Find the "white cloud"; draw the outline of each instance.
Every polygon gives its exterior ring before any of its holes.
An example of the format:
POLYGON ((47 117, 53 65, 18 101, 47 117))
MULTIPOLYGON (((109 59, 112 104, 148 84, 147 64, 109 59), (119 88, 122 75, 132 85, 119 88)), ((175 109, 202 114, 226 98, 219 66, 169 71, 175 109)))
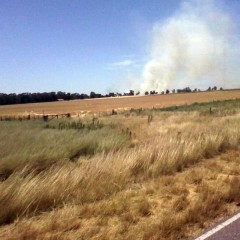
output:
POLYGON ((110 64, 109 63, 107 68, 110 70, 123 70, 132 71, 136 71, 136 69, 138 69, 143 68, 144 64, 145 64, 147 59, 146 59, 142 57, 137 57, 134 55, 129 55, 129 57, 123 58, 124 60, 116 62, 110 64))
POLYGON ((130 66, 134 64, 134 61, 130 59, 125 59, 125 60, 117 62, 111 64, 111 66, 118 67, 126 67, 130 66))

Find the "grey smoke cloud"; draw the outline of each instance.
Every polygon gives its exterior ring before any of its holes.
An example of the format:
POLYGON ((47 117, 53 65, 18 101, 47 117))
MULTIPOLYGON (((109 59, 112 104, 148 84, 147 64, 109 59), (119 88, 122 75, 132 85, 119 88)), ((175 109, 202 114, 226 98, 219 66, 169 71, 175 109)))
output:
POLYGON ((153 26, 151 44, 151 50, 149 59, 144 67, 143 74, 144 81, 141 87, 141 91, 152 90, 162 91, 168 88, 174 88, 190 86, 214 85, 222 86, 227 82, 231 88, 240 84, 238 79, 239 72, 236 62, 240 59, 239 46, 239 38, 234 32, 233 22, 230 15, 217 6, 217 1, 203 0, 189 0, 183 2, 180 10, 173 16, 163 22, 158 22, 153 26))

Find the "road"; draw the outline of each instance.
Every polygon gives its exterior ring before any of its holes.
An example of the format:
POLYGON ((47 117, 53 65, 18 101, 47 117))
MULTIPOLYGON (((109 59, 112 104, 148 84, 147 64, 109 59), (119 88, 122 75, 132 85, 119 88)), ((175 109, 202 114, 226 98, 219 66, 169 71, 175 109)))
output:
POLYGON ((226 219, 220 223, 209 229, 204 233, 196 238, 194 239, 197 240, 240 240, 240 211, 230 217, 226 219))

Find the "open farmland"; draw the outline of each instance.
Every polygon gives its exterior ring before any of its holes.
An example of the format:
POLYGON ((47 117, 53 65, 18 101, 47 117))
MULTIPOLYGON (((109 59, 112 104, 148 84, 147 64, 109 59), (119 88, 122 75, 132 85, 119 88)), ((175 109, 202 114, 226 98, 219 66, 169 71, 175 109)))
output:
MULTIPOLYGON (((163 110, 151 109, 140 111, 134 111, 130 114, 102 115, 96 119, 90 116, 68 119, 54 119, 48 122, 40 120, 26 121, 0 121, 0 156, 0 239, 6 240, 15 239, 103 239, 140 239, 144 240, 191 239, 215 222, 237 210, 240 202, 240 99, 206 104, 196 104, 179 107, 179 111, 174 108, 163 110), (208 111, 211 105, 212 111, 208 111)), ((133 99, 149 99, 147 97, 133 99)), ((96 100, 85 102, 98 102, 96 100)))
POLYGON ((240 0, 134 0, 87 0, 83 1, 0 0, 0 183, 0 240, 240 240, 240 26, 240 0))
POLYGON ((0 106, 0 115, 14 115, 32 113, 42 114, 43 112, 46 114, 55 114, 68 113, 77 114, 85 112, 109 112, 113 109, 118 110, 126 110, 132 108, 158 108, 179 105, 191 104, 197 102, 207 102, 223 100, 240 98, 240 90, 233 90, 231 91, 214 91, 208 92, 186 93, 179 94, 159 95, 142 96, 126 97, 114 98, 96 99, 84 100, 64 101, 43 103, 25 104, 14 105, 0 106))

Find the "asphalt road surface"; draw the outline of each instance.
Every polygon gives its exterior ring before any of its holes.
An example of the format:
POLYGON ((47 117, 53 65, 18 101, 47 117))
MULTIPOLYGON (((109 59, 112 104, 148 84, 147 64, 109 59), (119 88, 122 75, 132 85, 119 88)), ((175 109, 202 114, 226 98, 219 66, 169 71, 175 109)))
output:
POLYGON ((196 238, 194 239, 197 240, 240 240, 240 211, 218 224, 213 227, 209 229, 204 233, 196 238))

